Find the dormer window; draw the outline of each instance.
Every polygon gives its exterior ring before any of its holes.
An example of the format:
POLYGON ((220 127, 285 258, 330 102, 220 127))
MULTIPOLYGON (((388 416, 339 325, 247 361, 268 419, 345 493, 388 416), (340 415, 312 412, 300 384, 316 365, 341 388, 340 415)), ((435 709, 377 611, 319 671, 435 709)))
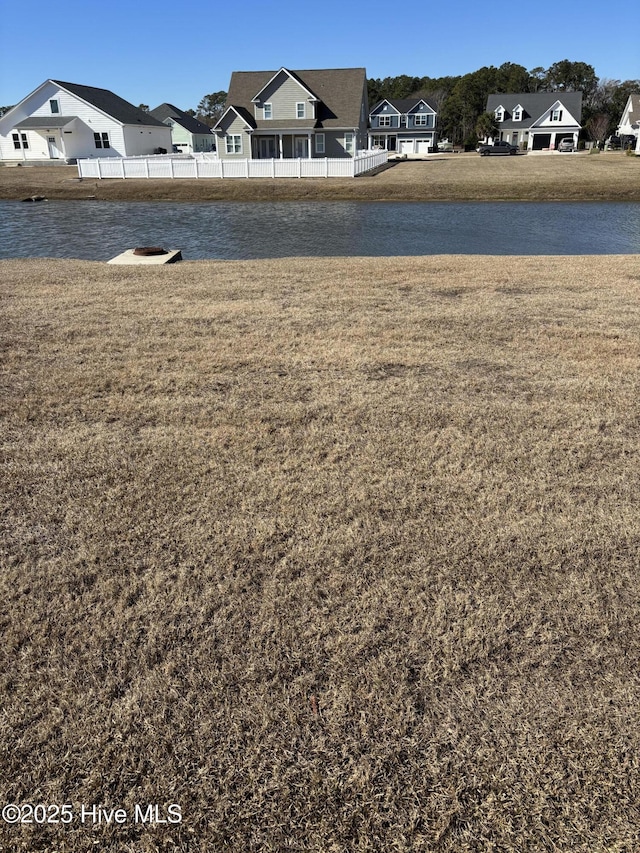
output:
POLYGON ((512 117, 514 122, 515 121, 521 121, 523 116, 523 108, 519 105, 514 108, 512 117))
POLYGON ((504 120, 505 112, 504 108, 501 106, 495 110, 495 117, 498 122, 503 122, 504 120))
POLYGON ((55 99, 51 99, 49 102, 50 106, 51 114, 59 114, 60 112, 59 102, 55 99))
POLYGON ((273 117, 272 103, 264 103, 263 108, 263 116, 265 120, 271 120, 273 117))

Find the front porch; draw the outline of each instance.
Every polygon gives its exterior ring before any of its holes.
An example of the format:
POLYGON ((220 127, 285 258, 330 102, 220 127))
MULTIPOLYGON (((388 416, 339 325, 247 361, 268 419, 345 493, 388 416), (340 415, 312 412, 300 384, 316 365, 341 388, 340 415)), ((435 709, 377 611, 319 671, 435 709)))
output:
POLYGON ((71 158, 66 149, 65 140, 65 134, 70 134, 76 117, 48 116, 45 117, 28 117, 17 123, 11 134, 14 150, 13 160, 23 162, 46 161, 53 163, 58 162, 65 163, 71 158))
MULTIPOLYGON (((284 131, 267 134, 252 134, 252 159, 311 159, 314 155, 314 134, 310 132, 302 133, 293 131, 289 132, 284 131)), ((315 151, 317 155, 324 156, 324 152, 315 151)))

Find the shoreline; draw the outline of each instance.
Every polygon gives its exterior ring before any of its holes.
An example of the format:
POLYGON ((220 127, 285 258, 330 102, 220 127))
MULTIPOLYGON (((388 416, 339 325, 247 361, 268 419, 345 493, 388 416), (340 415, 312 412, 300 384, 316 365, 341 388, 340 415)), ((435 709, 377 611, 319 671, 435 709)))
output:
POLYGON ((626 156, 618 152, 604 152, 597 155, 579 153, 544 157, 482 158, 475 153, 458 154, 423 160, 394 161, 385 168, 374 173, 347 179, 319 178, 291 179, 171 179, 157 180, 135 179, 79 179, 76 166, 23 165, 0 165, 0 200, 22 200, 39 195, 49 200, 156 201, 236 201, 243 202, 278 201, 525 201, 540 202, 549 201, 640 202, 640 158, 626 156))

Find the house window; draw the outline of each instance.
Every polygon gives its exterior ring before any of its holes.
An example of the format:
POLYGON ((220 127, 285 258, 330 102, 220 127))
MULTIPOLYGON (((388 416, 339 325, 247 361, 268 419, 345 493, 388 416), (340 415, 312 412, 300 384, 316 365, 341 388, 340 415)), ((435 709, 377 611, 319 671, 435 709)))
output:
POLYGON ((51 113, 54 114, 59 114, 60 112, 59 103, 57 100, 53 99, 49 101, 51 113))
POLYGON ((345 147, 345 151, 350 154, 353 154, 354 150, 354 133, 345 133, 344 141, 345 147))
POLYGON ((96 149, 105 148, 105 149, 110 148, 109 136, 107 132, 97 133, 99 132, 94 132, 94 140, 96 149))
POLYGON ((263 107, 263 116, 265 120, 271 120, 273 117, 272 103, 265 103, 263 107))
POLYGON ((226 137, 226 154, 242 154, 242 138, 240 134, 231 134, 226 137))
POLYGON ((18 150, 23 149, 28 150, 29 146, 26 134, 22 133, 21 134, 13 133, 12 136, 14 147, 14 149, 18 150))
POLYGON ((305 102, 296 102, 296 119, 305 119, 305 102))
POLYGON ((392 117, 389 115, 380 115, 378 118, 378 127, 392 127, 392 117))
POLYGON ((381 135, 373 135, 371 139, 372 139, 372 145, 374 149, 378 149, 385 150, 386 148, 386 137, 381 135))
POLYGON ((316 154, 325 154, 325 133, 315 133, 315 150, 316 154))
POLYGON ((495 110, 495 117, 498 122, 500 122, 504 121, 504 107, 500 107, 495 110))
POLYGON ((558 122, 562 120, 562 117, 563 113, 562 109, 554 109, 552 112, 551 116, 551 120, 554 122, 558 122))
POLYGON ((522 108, 518 106, 514 109, 513 114, 513 121, 521 121, 522 119, 522 108))
POLYGON ((416 127, 423 126, 421 127, 426 127, 430 125, 430 120, 431 116, 428 114, 416 114, 414 117, 414 122, 416 127))

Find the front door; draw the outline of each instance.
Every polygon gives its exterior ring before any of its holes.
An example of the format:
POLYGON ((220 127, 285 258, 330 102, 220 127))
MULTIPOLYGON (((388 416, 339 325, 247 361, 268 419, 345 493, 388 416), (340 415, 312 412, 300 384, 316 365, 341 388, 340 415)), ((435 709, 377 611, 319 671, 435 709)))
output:
POLYGON ((47 140, 49 152, 49 157, 52 159, 60 159, 61 155, 56 138, 55 136, 48 136, 47 140))
POLYGON ((308 139, 303 137, 296 137, 295 142, 295 158, 308 158, 308 139))

